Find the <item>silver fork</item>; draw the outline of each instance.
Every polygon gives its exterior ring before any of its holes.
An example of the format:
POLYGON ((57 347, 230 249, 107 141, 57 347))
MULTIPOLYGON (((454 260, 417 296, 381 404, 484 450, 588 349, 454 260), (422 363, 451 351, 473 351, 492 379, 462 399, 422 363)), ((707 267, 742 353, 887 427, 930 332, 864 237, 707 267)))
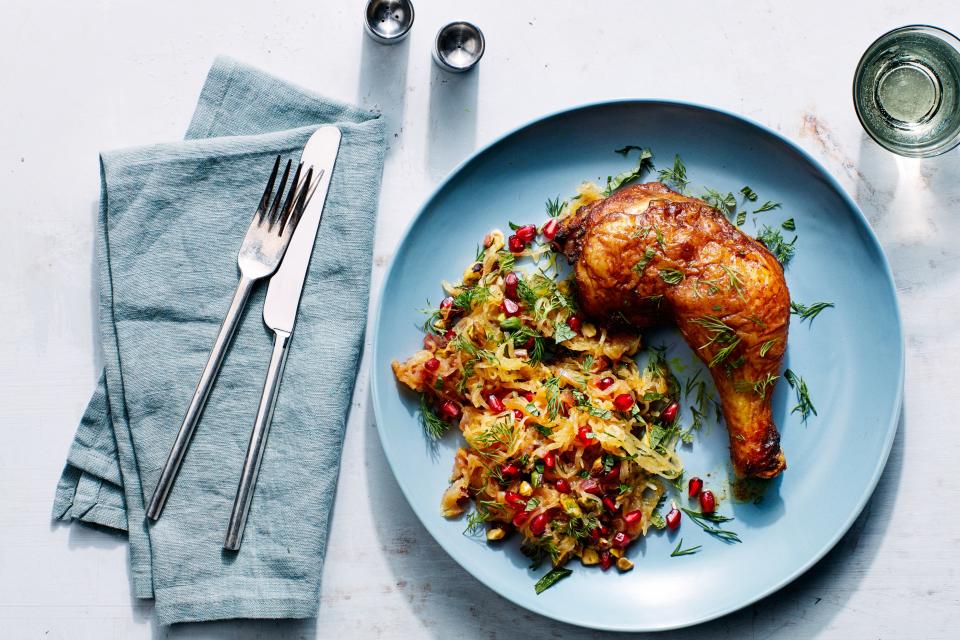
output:
POLYGON ((159 519, 223 359, 237 327, 242 312, 256 283, 274 273, 279 266, 311 193, 313 169, 309 168, 304 179, 300 179, 303 163, 298 165, 285 200, 283 198, 292 163, 287 161, 275 197, 274 188, 281 159, 278 155, 258 208, 249 227, 238 255, 240 279, 235 293, 163 469, 159 481, 146 511, 147 517, 154 521, 159 519))

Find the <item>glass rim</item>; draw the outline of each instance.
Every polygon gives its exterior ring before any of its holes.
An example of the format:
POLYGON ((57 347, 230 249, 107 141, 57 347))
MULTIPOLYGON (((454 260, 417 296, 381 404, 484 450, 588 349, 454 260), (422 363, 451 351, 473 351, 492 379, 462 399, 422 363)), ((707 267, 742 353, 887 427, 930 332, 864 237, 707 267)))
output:
POLYGON ((914 149, 891 144, 875 135, 866 122, 862 114, 857 94, 857 88, 862 78, 862 73, 866 62, 879 43, 891 36, 908 32, 920 32, 927 33, 936 37, 960 53, 960 38, 948 30, 930 24, 911 24, 892 29, 884 33, 873 40, 861 56, 856 66, 852 86, 852 97, 856 114, 862 128, 872 140, 887 150, 904 157, 918 158, 935 157, 948 152, 960 145, 960 130, 952 137, 941 143, 930 148, 918 148, 914 149))

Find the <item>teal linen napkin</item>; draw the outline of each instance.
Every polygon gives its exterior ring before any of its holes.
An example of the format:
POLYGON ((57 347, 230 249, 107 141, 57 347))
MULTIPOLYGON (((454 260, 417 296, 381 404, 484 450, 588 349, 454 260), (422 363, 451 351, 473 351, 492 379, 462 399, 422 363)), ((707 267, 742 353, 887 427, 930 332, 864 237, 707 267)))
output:
POLYGON ((218 58, 211 68, 184 141, 101 154, 101 205, 97 231, 101 336, 105 359, 104 371, 79 426, 55 494, 54 518, 89 522, 128 531, 134 593, 138 598, 155 598, 159 623, 236 618, 283 618, 316 616, 329 517, 334 499, 342 441, 365 328, 377 202, 384 155, 383 124, 374 114, 327 100, 227 58, 218 58), (223 366, 161 519, 148 525, 144 511, 237 282, 236 255, 277 153, 296 158, 311 133, 321 124, 339 125, 343 138, 309 272, 243 545, 238 555, 222 551, 222 543, 273 343, 260 317, 266 286, 256 289, 223 366))

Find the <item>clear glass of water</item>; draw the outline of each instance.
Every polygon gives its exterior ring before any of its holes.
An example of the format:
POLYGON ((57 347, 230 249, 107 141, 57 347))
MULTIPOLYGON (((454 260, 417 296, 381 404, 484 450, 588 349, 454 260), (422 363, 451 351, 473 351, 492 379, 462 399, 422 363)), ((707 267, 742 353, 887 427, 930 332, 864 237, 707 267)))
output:
POLYGON ((868 48, 857 66, 853 86, 853 96, 857 114, 865 130, 876 142, 895 153, 910 157, 928 157, 945 153, 960 144, 960 39, 948 32, 932 26, 913 25, 896 29, 883 35, 868 48))

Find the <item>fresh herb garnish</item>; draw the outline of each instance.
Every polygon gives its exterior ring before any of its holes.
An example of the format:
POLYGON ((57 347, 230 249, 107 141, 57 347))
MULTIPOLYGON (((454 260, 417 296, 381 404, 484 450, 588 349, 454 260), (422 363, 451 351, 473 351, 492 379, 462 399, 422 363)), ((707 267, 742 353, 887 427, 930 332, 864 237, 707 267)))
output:
POLYGON ((498 253, 498 263, 500 272, 504 274, 508 273, 514 270, 516 258, 510 251, 500 250, 498 253))
POLYGON ((671 557, 679 557, 687 555, 692 555, 697 553, 702 549, 702 545, 699 545, 685 549, 682 549, 683 539, 681 538, 671 554, 671 557))
POLYGON ((747 214, 746 210, 742 210, 737 213, 736 220, 736 226, 740 227, 746 222, 747 214))
POLYGON ((449 428, 450 424, 439 418, 430 406, 425 395, 421 395, 420 402, 421 421, 424 431, 431 439, 436 440, 440 439, 446 432, 449 428))
POLYGON ((554 332, 553 336, 556 343, 559 344, 565 341, 576 337, 576 332, 563 320, 557 319, 554 325, 554 332))
POLYGON ((664 282, 670 285, 676 285, 683 281, 685 277, 684 272, 671 268, 659 270, 659 276, 664 282))
POLYGON ((742 542, 738 535, 734 532, 711 526, 708 522, 717 523, 721 523, 733 520, 733 518, 719 515, 715 513, 710 514, 706 514, 681 507, 681 510, 685 513, 699 526, 707 533, 729 543, 738 543, 742 542))
POLYGON ((730 327, 715 316, 702 316, 692 320, 692 322, 708 330, 711 334, 710 340, 698 349, 705 349, 715 343, 721 347, 713 357, 708 365, 711 368, 721 363, 731 355, 741 341, 740 336, 730 327))
POLYGON ((795 219, 791 218, 781 223, 781 227, 785 230, 790 231, 796 231, 796 225, 794 220, 795 219))
POLYGON ((753 202, 757 201, 758 197, 755 191, 753 191, 751 187, 745 186, 739 191, 744 197, 748 201, 753 202))
POLYGON ((795 389, 798 403, 791 411, 791 413, 800 412, 802 421, 806 422, 810 414, 818 415, 816 409, 811 400, 807 386, 802 377, 797 376, 792 370, 788 369, 784 371, 784 377, 793 389, 795 389))
POLYGON ((561 202, 559 194, 556 198, 547 200, 545 204, 546 210, 549 217, 554 218, 558 217, 562 211, 563 208, 566 204, 566 202, 561 202))
POLYGON ((817 302, 807 305, 795 301, 790 303, 791 314, 798 315, 801 321, 808 319, 812 321, 817 315, 825 309, 835 307, 834 303, 826 302, 817 302))
POLYGON ((743 286, 740 272, 725 265, 721 265, 721 267, 727 275, 730 287, 743 302, 745 300, 742 292, 743 286))
POLYGON ((795 251, 796 235, 790 242, 786 242, 779 230, 773 228, 768 225, 764 225, 757 236, 757 240, 763 243, 767 248, 782 265, 786 266, 794 255, 795 251))
POLYGON ((635 272, 642 274, 645 269, 649 263, 656 253, 653 247, 649 246, 645 249, 644 256, 640 261, 636 263, 632 269, 635 272))
POLYGON ((572 570, 562 567, 554 568, 537 581, 534 587, 536 594, 539 594, 553 586, 563 579, 572 574, 572 570))
MULTIPOLYGON (((608 196, 617 189, 626 184, 635 181, 648 171, 653 169, 653 155, 650 149, 633 146, 632 148, 640 151, 638 165, 635 169, 626 171, 614 176, 608 176, 604 195, 608 196)), ((625 157, 631 148, 626 148, 625 157)))
POLYGON ((636 145, 627 145, 623 147, 613 151, 625 157, 629 154, 630 151, 635 150, 642 152, 644 151, 644 148, 636 145))
POLYGON ((709 205, 714 207, 724 213, 727 217, 731 217, 735 213, 737 205, 736 197, 730 192, 723 194, 710 188, 706 188, 706 193, 700 198, 709 205))
POLYGON ((766 355, 769 351, 780 339, 775 338, 765 342, 761 345, 759 349, 759 353, 760 357, 766 357, 766 355))
POLYGON ((777 203, 770 201, 766 201, 757 209, 752 212, 755 214, 760 213, 776 209, 781 207, 781 203, 777 203))
POLYGON ((679 155, 680 154, 676 154, 672 168, 659 170, 658 175, 660 182, 673 186, 678 192, 683 194, 689 182, 686 175, 686 168, 679 155))

